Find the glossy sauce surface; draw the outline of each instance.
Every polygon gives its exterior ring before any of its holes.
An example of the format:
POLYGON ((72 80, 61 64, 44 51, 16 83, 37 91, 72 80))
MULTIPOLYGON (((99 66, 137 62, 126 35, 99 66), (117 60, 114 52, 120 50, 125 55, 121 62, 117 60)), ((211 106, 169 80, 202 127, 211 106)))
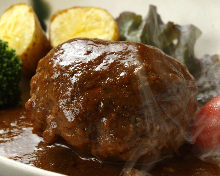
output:
MULTIPOLYGON (((115 176, 119 175, 124 165, 123 164, 101 163, 95 159, 85 160, 87 159, 82 159, 67 145, 62 140, 52 145, 45 143, 43 139, 35 134, 32 133, 32 123, 25 113, 23 106, 6 110, 0 110, 0 155, 13 159, 20 162, 48 170, 69 175, 80 176, 97 176, 101 175, 110 176, 115 176)), ((216 176, 220 175, 220 169, 215 165, 200 161, 192 154, 190 145, 183 147, 178 156, 173 157, 160 162, 151 169, 150 173, 155 176, 216 176)), ((146 168, 143 164, 142 166, 137 166, 137 168, 146 168)))
POLYGON ((117 41, 106 41, 95 39, 85 39, 72 39, 51 50, 49 54, 40 60, 35 74, 31 80, 31 97, 25 105, 26 109, 30 114, 30 118, 33 118, 34 131, 44 138, 44 140, 50 143, 56 141, 56 137, 61 137, 76 150, 86 155, 89 154, 106 161, 138 161, 151 162, 156 160, 177 150, 184 141, 190 123, 196 111, 197 104, 196 97, 196 87, 194 79, 189 73, 184 65, 157 49, 140 43, 117 41))

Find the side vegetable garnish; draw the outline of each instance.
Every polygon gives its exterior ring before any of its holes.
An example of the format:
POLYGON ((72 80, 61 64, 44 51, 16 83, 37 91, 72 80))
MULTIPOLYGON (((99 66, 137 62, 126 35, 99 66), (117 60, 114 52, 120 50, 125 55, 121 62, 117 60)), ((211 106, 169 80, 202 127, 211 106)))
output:
POLYGON ((204 57, 199 60, 201 68, 200 77, 196 80, 199 92, 197 97, 198 101, 204 104, 213 97, 215 97, 220 94, 220 56, 218 55, 212 55, 214 56, 209 55, 205 55, 204 57))
POLYGON ((50 21, 49 32, 50 40, 52 47, 54 47, 70 39, 75 38, 96 38, 106 40, 118 40, 119 36, 119 34, 118 27, 116 22, 109 12, 108 13, 105 9, 93 7, 75 7, 67 9, 66 9, 56 12, 52 17, 50 21))
POLYGON ((47 28, 45 21, 49 17, 51 12, 51 8, 49 2, 44 0, 31 0, 31 3, 36 14, 39 20, 41 25, 44 30, 45 32, 47 28))
POLYGON ((15 50, 9 48, 6 42, 1 41, 0 39, 0 108, 2 108, 15 105, 19 102, 20 98, 20 93, 19 84, 21 77, 22 66, 22 62, 18 57, 15 52, 15 50))
POLYGON ((194 120, 194 123, 192 133, 192 137, 194 142, 198 147, 202 149, 216 151, 220 151, 220 95, 218 95, 218 96, 214 98, 205 105, 200 111, 194 120))
POLYGON ((40 59, 50 50, 50 45, 48 40, 33 9, 28 5, 24 3, 20 3, 12 6, 7 9, 0 18, 0 39, 4 41, 8 42, 9 47, 14 49, 19 57, 23 62, 23 74, 26 76, 30 76, 34 73, 39 59, 40 59))
POLYGON ((146 18, 142 19, 142 17, 132 12, 124 12, 117 18, 117 22, 119 27, 120 35, 120 40, 140 42, 157 47, 164 51, 166 54, 170 55, 179 60, 187 66, 190 72, 196 79, 198 87, 198 101, 203 104, 212 98, 220 94, 220 70, 220 60, 218 55, 210 56, 205 56, 199 59, 195 57, 194 52, 194 46, 198 38, 201 34, 201 32, 196 26, 192 25, 181 26, 172 22, 164 23, 159 15, 155 6, 150 6, 148 14, 146 18))
POLYGON ((173 23, 173 22, 164 23, 159 15, 155 6, 150 6, 148 14, 146 18, 142 20, 141 16, 131 12, 127 12, 121 13, 117 20, 120 31, 120 39, 122 40, 140 42, 150 45, 155 46, 159 48, 169 55, 173 56, 175 58, 179 59, 182 63, 186 64, 190 72, 195 76, 198 66, 195 59, 194 54, 194 46, 197 39, 201 34, 201 31, 196 27, 192 25, 181 26, 173 23))

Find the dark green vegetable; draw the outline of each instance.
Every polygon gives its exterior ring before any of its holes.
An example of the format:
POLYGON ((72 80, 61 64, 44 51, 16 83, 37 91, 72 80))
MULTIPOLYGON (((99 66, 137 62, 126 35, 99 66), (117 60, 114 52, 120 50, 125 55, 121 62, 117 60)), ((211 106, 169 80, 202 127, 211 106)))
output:
POLYGON ((205 55, 204 57, 199 60, 201 65, 201 71, 200 76, 197 80, 198 92, 198 101, 203 104, 204 104, 213 98, 220 94, 220 56, 218 55, 209 56, 211 55, 205 55))
POLYGON ((197 61, 194 55, 194 46, 197 39, 201 34, 201 31, 196 27, 192 25, 181 26, 173 23, 174 22, 169 22, 164 24, 160 16, 157 12, 156 6, 150 6, 148 15, 143 21, 141 16, 131 12, 125 12, 121 13, 117 20, 120 32, 120 40, 139 42, 154 46, 159 48, 169 55, 170 55, 178 59, 183 63, 186 64, 190 72, 191 72, 195 77, 199 70, 197 61))
POLYGON ((140 29, 139 31, 140 26, 142 23, 142 18, 141 16, 136 14, 132 12, 122 12, 117 20, 120 32, 120 40, 124 41, 128 41, 141 42, 140 37, 140 33, 139 35, 140 29))
POLYGON ((18 57, 15 52, 15 50, 9 48, 6 42, 1 41, 0 39, 0 108, 3 108, 15 105, 19 102, 21 93, 20 94, 19 83, 21 78, 22 66, 22 62, 18 57))
POLYGON ((31 3, 35 12, 37 15, 42 27, 44 30, 45 32, 47 27, 45 21, 50 15, 51 11, 51 9, 50 5, 47 1, 43 0, 31 0, 31 3))
POLYGON ((196 78, 196 82, 198 86, 198 101, 201 103, 205 103, 212 98, 220 94, 220 56, 215 55, 213 56, 206 55, 198 60, 194 54, 194 46, 198 38, 201 34, 201 32, 198 28, 193 25, 189 25, 181 26, 172 22, 164 23, 159 15, 155 6, 149 6, 149 12, 146 18, 142 19, 141 16, 131 12, 125 12, 121 13, 117 20, 120 32, 120 40, 139 42, 157 47, 164 51, 166 54, 170 55, 179 60, 186 65, 191 74, 196 78))

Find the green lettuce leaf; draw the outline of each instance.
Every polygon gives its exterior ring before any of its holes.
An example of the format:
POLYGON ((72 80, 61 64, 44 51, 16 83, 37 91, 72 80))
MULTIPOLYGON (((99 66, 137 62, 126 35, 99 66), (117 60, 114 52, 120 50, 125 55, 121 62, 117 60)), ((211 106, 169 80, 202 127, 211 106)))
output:
POLYGON ((192 75, 193 74, 196 77, 198 77, 200 72, 200 66, 199 62, 196 58, 194 54, 194 46, 196 42, 196 41, 201 34, 201 31, 196 27, 192 25, 182 26, 176 25, 178 29, 179 33, 178 37, 178 41, 176 45, 175 44, 175 49, 170 55, 178 59, 188 67, 188 69, 192 75))
POLYGON ((205 55, 205 56, 199 59, 201 67, 200 77, 196 80, 196 81, 198 88, 198 94, 197 98, 199 102, 203 104, 210 100, 212 98, 220 94, 220 56, 218 55, 209 56, 211 55, 205 55))
POLYGON ((196 27, 192 25, 181 26, 173 23, 173 22, 164 23, 161 18, 157 11, 156 7, 151 5, 149 8, 149 12, 146 18, 142 20, 141 16, 136 14, 132 12, 125 12, 121 13, 117 20, 120 32, 120 40, 139 42, 157 47, 164 51, 165 53, 174 57, 179 60, 183 63, 186 64, 190 72, 195 76, 198 71, 198 65, 195 58, 194 53, 194 46, 196 41, 201 34, 201 31, 196 27))
POLYGON ((140 28, 140 26, 142 23, 142 18, 141 16, 136 14, 132 12, 125 12, 121 13, 117 21, 120 31, 120 40, 125 41, 141 42, 140 40, 139 31, 142 31, 138 29, 140 28))
POLYGON ((124 12, 116 19, 119 27, 121 40, 139 42, 157 47, 159 48, 167 54, 177 59, 186 65, 191 74, 196 78, 196 83, 198 87, 198 94, 197 98, 200 103, 205 103, 212 98, 220 94, 220 56, 216 55, 212 56, 206 55, 199 59, 195 57, 194 50, 194 46, 201 33, 200 29, 193 25, 186 25, 182 26, 172 22, 164 23, 161 18, 157 11, 156 7, 151 5, 149 9, 148 15, 143 20, 141 16, 131 12, 124 12))

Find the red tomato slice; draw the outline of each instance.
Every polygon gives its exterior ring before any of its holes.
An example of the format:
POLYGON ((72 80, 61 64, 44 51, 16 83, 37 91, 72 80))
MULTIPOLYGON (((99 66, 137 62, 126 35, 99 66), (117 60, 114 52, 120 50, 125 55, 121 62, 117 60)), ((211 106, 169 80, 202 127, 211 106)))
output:
POLYGON ((220 95, 218 95, 218 96, 209 101, 200 111, 194 120, 194 123, 192 131, 192 137, 194 143, 195 141, 195 145, 202 149, 209 150, 220 151, 220 95))

